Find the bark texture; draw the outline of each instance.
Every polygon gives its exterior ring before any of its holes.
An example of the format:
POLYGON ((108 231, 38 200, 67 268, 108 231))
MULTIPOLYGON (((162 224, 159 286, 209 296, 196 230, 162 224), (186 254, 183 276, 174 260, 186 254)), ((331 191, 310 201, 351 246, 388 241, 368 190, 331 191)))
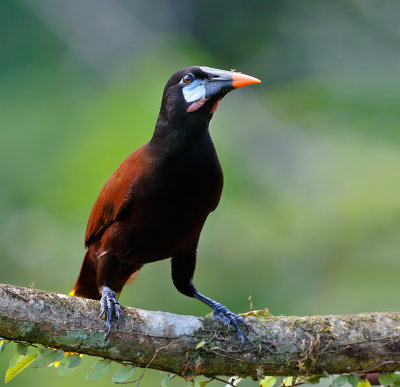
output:
POLYGON ((113 360, 130 362, 138 366, 162 370, 190 378, 198 374, 211 377, 219 375, 250 377, 259 377, 263 375, 312 375, 324 373, 337 374, 353 372, 390 372, 400 369, 400 313, 377 313, 335 316, 289 317, 280 316, 258 317, 246 316, 250 330, 247 343, 242 346, 234 333, 228 331, 211 318, 202 318, 123 307, 121 323, 115 327, 108 340, 104 341, 105 322, 98 318, 99 302, 66 295, 7 285, 0 285, 0 337, 13 340, 37 343, 69 351, 98 356, 113 360))

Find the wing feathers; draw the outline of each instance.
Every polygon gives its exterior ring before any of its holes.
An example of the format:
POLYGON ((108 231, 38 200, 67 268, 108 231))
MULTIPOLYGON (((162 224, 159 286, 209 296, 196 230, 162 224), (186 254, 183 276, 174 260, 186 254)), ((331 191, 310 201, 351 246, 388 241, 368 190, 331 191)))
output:
POLYGON ((102 236, 106 229, 119 217, 123 216, 124 212, 129 208, 131 197, 130 193, 132 185, 137 178, 143 171, 143 162, 145 154, 145 146, 142 146, 130 155, 117 169, 114 173, 107 181, 103 187, 92 209, 87 226, 85 237, 85 246, 87 247, 102 236))

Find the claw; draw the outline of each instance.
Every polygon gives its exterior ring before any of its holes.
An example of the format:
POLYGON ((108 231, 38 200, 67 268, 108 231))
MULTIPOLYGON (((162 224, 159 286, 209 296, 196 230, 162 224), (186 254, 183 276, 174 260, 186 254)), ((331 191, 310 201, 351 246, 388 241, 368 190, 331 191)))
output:
POLYGON ((102 292, 102 296, 100 302, 101 306, 100 313, 99 317, 106 315, 106 319, 107 331, 104 335, 104 339, 107 340, 111 332, 112 328, 112 321, 114 316, 116 317, 119 323, 122 312, 119 302, 118 302, 116 293, 109 288, 104 285, 102 292))
POLYGON ((235 329, 237 336, 240 340, 243 346, 245 343, 245 336, 240 326, 240 324, 246 328, 247 334, 249 331, 249 329, 245 320, 245 319, 232 312, 223 305, 218 303, 213 309, 213 316, 223 323, 229 330, 232 324, 235 329))

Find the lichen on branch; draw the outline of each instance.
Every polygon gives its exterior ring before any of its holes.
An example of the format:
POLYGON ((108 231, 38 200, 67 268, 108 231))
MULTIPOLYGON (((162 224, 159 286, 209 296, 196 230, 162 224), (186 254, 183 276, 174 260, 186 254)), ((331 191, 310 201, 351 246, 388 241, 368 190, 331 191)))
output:
POLYGON ((244 347, 233 332, 229 332, 212 318, 202 318, 123 307, 123 317, 119 325, 115 327, 108 340, 104 341, 105 322, 98 318, 99 302, 67 295, 7 285, 0 285, 0 338, 39 344, 68 351, 97 356, 138 366, 158 369, 191 378, 197 375, 212 377, 219 375, 259 378, 263 375, 315 375, 324 373, 337 374, 356 372, 392 372, 400 368, 400 313, 377 313, 336 316, 293 317, 256 315, 246 317, 250 330, 244 347))

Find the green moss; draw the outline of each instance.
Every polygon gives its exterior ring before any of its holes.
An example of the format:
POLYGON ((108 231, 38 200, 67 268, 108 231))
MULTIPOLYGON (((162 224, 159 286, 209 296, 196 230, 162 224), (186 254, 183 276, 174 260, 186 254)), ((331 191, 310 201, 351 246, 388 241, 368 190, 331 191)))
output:
POLYGON ((66 336, 61 336, 58 340, 60 344, 65 345, 71 345, 73 346, 84 341, 88 339, 89 336, 85 332, 81 330, 81 331, 72 332, 68 332, 66 336))
POLYGON ((79 345, 84 343, 88 346, 94 345, 99 346, 104 346, 110 344, 104 340, 104 334, 98 331, 94 332, 89 332, 89 334, 81 330, 79 331, 68 332, 66 336, 61 336, 58 341, 62 345, 67 345, 74 346, 79 345))

